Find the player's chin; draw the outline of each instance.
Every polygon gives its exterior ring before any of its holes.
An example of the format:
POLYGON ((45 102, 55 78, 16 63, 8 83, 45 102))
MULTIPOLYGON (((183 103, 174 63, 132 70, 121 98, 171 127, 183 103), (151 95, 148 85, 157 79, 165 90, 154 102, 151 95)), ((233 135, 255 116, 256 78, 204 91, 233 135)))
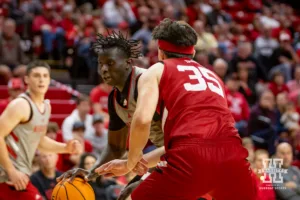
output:
POLYGON ((45 95, 48 89, 49 88, 39 88, 36 90, 36 94, 37 93, 41 95, 45 95))
POLYGON ((108 80, 103 80, 103 82, 111 86, 115 86, 114 82, 115 83, 112 79, 106 79, 108 80))

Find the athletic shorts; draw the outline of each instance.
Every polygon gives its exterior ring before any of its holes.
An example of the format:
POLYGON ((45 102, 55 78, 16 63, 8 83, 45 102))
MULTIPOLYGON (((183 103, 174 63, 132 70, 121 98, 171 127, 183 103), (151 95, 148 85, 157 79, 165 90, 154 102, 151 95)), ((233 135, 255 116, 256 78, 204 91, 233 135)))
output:
POLYGON ((242 145, 240 140, 234 138, 226 140, 183 139, 173 142, 171 147, 162 158, 155 171, 135 189, 131 196, 132 200, 194 200, 208 193, 214 198, 218 200, 256 200, 257 188, 255 177, 250 169, 250 165, 246 159, 248 155, 247 151, 242 145))
POLYGON ((0 200, 43 200, 43 199, 38 190, 33 186, 31 182, 29 182, 27 186, 26 190, 22 191, 16 191, 14 187, 9 185, 5 183, 0 183, 0 200))

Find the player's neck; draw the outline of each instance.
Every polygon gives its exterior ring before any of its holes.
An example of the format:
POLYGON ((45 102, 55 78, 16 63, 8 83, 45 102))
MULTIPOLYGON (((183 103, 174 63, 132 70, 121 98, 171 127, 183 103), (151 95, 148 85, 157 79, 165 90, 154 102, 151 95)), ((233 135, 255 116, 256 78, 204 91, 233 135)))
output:
POLYGON ((30 96, 31 100, 37 104, 40 104, 44 102, 44 95, 36 94, 32 92, 29 90, 27 92, 30 96))
POLYGON ((120 92, 122 92, 125 86, 129 76, 131 75, 132 69, 130 70, 128 70, 126 74, 123 75, 125 76, 120 76, 120 82, 119 84, 115 86, 120 92))
POLYGON ((45 168, 41 169, 41 170, 44 176, 50 179, 54 179, 56 176, 55 170, 51 169, 46 169, 45 168))

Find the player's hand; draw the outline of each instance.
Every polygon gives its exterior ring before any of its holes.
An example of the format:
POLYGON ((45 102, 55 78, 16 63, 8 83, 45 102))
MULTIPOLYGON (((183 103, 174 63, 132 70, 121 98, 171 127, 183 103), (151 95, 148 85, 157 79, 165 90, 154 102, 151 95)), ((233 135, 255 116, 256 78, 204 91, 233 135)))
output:
POLYGON ((8 183, 7 181, 6 183, 10 185, 13 185, 17 191, 21 191, 26 189, 29 181, 29 179, 28 175, 24 174, 24 173, 17 170, 13 170, 8 172, 7 172, 9 179, 8 183))
POLYGON ((77 169, 73 169, 66 172, 60 176, 57 179, 56 178, 57 182, 64 181, 68 179, 69 179, 70 183, 71 182, 76 178, 74 177, 79 177, 83 178, 87 181, 90 179, 88 178, 90 175, 90 171, 79 168, 75 168, 77 169))
POLYGON ((126 200, 133 191, 142 181, 143 180, 138 180, 140 181, 137 181, 128 185, 121 191, 120 195, 117 200, 126 200))
POLYGON ((116 159, 114 160, 109 162, 101 166, 94 171, 100 175, 105 175, 105 177, 121 176, 126 174, 131 171, 127 166, 127 160, 124 160, 116 159))
POLYGON ((148 172, 148 168, 147 166, 148 162, 142 158, 133 169, 132 171, 140 176, 141 176, 148 172))
POLYGON ((83 151, 83 145, 77 140, 71 140, 67 142, 65 149, 67 153, 72 154, 81 154, 83 151))

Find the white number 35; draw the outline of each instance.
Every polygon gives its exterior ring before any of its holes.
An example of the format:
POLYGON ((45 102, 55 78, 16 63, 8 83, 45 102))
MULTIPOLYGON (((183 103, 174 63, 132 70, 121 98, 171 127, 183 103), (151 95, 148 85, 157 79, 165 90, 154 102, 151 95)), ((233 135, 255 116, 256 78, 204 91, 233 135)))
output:
POLYGON ((198 83, 196 84, 186 83, 184 84, 184 88, 188 91, 205 91, 207 88, 208 87, 211 91, 216 93, 223 97, 224 99, 224 93, 222 88, 220 84, 216 78, 213 77, 216 77, 212 72, 207 69, 202 67, 188 66, 182 65, 178 65, 177 68, 180 72, 187 71, 193 71, 194 74, 190 75, 189 74, 189 78, 193 80, 194 79, 198 80, 198 83), (203 78, 204 76, 205 78, 205 79, 203 78))

